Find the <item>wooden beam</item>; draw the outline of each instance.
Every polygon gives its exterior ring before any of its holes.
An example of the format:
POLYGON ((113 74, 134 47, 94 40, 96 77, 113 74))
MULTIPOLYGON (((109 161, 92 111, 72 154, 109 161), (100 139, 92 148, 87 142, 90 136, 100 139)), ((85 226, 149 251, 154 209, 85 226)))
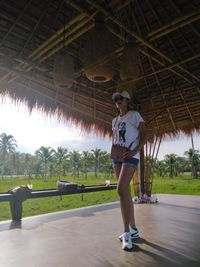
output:
POLYGON ((140 168, 140 177, 141 191, 143 195, 145 192, 144 176, 144 151, 142 148, 140 151, 140 166, 139 164, 140 168))
POLYGON ((49 47, 49 49, 51 48, 50 44, 58 38, 64 31, 69 30, 72 26, 78 22, 79 22, 86 18, 86 13, 83 13, 75 17, 63 26, 58 30, 57 30, 55 34, 54 34, 40 45, 40 46, 29 55, 29 58, 33 58, 35 55, 35 58, 37 58, 36 55, 40 54, 38 53, 40 52, 45 50, 43 49, 49 47))
POLYGON ((183 27, 195 21, 200 19, 200 11, 199 9, 195 10, 195 11, 180 17, 161 27, 149 33, 146 37, 150 42, 159 38, 167 34, 183 27))

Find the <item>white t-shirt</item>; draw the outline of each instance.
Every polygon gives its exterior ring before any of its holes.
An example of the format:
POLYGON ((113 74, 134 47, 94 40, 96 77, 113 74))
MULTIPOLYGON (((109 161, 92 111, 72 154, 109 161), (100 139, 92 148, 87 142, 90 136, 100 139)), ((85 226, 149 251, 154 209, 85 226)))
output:
MULTIPOLYGON (((132 142, 134 142, 133 143, 130 148, 132 151, 139 143, 138 135, 139 135, 138 127, 140 122, 144 122, 144 121, 140 114, 136 111, 131 110, 126 113, 126 114, 122 116, 120 115, 114 118, 112 122, 113 140, 113 144, 115 144, 126 147, 128 148, 132 142)), ((139 159, 140 157, 138 152, 134 157, 135 158, 139 159)))

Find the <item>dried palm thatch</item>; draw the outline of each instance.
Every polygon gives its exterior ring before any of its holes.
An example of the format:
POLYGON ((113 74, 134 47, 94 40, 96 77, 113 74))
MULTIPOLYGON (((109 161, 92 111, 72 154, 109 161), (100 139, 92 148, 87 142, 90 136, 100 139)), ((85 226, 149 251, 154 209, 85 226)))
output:
MULTIPOLYGON (((1 5, 0 38, 0 92, 1 96, 8 95, 16 101, 25 102, 32 111, 34 107, 50 114, 57 114, 62 118, 78 123, 86 130, 94 130, 104 135, 111 133, 111 120, 116 114, 114 105, 111 101, 111 96, 119 84, 122 89, 127 88, 133 97, 133 103, 140 112, 148 124, 151 137, 169 135, 173 136, 182 131, 188 134, 193 131, 200 129, 200 53, 200 2, 196 0, 161 1, 157 0, 150 1, 126 0, 96 1, 92 0, 80 1, 73 0, 43 1, 35 0, 30 1, 20 0, 16 1, 3 1, 1 5), (120 80, 120 64, 115 64, 114 75, 110 81, 103 83, 95 83, 86 78, 85 69, 82 63, 82 49, 86 49, 87 34, 95 27, 95 17, 101 13, 104 17, 106 28, 110 33, 114 41, 114 49, 91 64, 92 70, 114 58, 121 62, 123 50, 126 43, 131 39, 138 45, 141 67, 141 76, 131 77, 124 81, 120 80), (53 82, 54 59, 60 53, 65 53, 73 57, 74 65, 73 84, 70 89, 67 82, 61 85, 58 91, 53 82)), ((89 48, 86 52, 90 54, 89 48)))

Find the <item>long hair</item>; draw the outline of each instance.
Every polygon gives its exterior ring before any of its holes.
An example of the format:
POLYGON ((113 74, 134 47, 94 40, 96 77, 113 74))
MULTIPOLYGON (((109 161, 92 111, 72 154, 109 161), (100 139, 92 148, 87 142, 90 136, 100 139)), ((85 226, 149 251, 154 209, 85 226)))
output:
MULTIPOLYGON (((127 102, 127 107, 128 111, 133 110, 135 110, 134 105, 131 100, 127 99, 126 98, 127 102)), ((120 112, 119 108, 116 107, 117 113, 120 114, 120 112)))

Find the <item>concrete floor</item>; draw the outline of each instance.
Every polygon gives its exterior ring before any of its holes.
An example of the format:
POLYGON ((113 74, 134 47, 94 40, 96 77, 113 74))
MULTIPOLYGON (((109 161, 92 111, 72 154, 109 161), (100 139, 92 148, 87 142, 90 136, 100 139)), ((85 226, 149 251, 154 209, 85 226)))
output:
POLYGON ((26 218, 21 223, 3 222, 0 223, 0 267, 92 267, 127 267, 182 266, 189 267, 200 266, 200 196, 158 195, 159 204, 139 204, 135 205, 137 225, 141 233, 141 238, 135 243, 134 248, 131 252, 122 251, 118 236, 121 232, 123 228, 120 214, 119 203, 110 204, 78 209, 72 211, 60 212, 26 218))

